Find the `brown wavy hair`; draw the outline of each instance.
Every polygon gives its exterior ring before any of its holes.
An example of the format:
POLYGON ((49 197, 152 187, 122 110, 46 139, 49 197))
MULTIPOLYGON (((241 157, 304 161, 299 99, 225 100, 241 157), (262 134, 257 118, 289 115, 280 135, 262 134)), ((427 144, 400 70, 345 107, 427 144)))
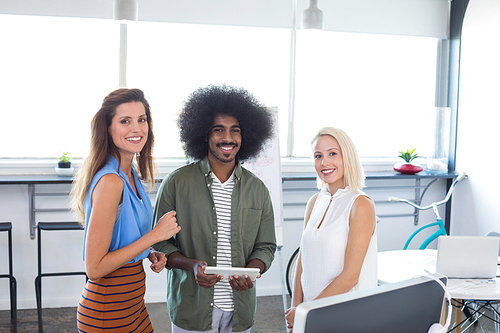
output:
POLYGON ((93 178, 99 170, 103 168, 107 163, 110 155, 114 156, 121 162, 120 152, 114 143, 109 132, 109 127, 116 112, 116 108, 122 104, 132 102, 141 102, 144 106, 146 113, 148 125, 148 138, 141 152, 135 155, 135 165, 139 179, 146 181, 151 189, 154 185, 154 171, 153 158, 154 136, 152 130, 153 125, 149 103, 145 100, 144 93, 139 89, 134 89, 120 88, 107 95, 104 99, 101 108, 94 116, 91 122, 91 129, 90 152, 82 165, 77 172, 71 191, 71 203, 72 209, 81 223, 85 224, 85 218, 84 201, 91 184, 93 178))

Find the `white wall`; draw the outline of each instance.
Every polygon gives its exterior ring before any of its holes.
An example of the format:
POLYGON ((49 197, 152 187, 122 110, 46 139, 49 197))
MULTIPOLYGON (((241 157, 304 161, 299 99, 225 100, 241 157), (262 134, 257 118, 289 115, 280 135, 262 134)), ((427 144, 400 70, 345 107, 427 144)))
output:
MULTIPOLYGON (((329 0, 318 2, 318 7, 324 12, 324 30, 337 31, 422 36, 430 36, 440 38, 447 38, 449 0, 329 0)), ((260 0, 244 1, 222 0, 189 0, 175 1, 155 0, 139 1, 139 20, 148 21, 253 26, 292 28, 292 16, 293 0, 260 0)), ((113 0, 1 0, 0 5, 0 13, 13 14, 44 15, 79 17, 112 18, 113 0)), ((302 11, 308 8, 310 0, 297 0, 296 26, 300 28, 302 11)))
MULTIPOLYGON (((28 217, 29 205, 27 185, 0 185, 0 222, 8 221, 13 223, 13 261, 14 275, 17 281, 17 297, 18 309, 36 308, 34 281, 37 274, 37 240, 30 239, 28 217)), ((82 259, 83 231, 42 231, 42 272, 85 271, 84 264, 82 259)), ((58 307, 77 306, 86 279, 82 276, 70 276, 68 277, 46 277, 42 279, 42 293, 43 307, 58 307)), ((166 302, 166 274, 164 270, 159 274, 153 273, 149 268, 149 261, 145 260, 144 265, 147 276, 147 283, 146 302, 166 302)), ((274 264, 268 272, 258 282, 258 295, 276 295, 281 294, 280 273, 277 256, 274 264)), ((68 208, 67 196, 60 197, 36 197, 36 205, 37 209, 52 208, 68 208)), ((47 222, 74 221, 73 216, 68 212, 59 212, 45 213, 36 213, 36 222, 47 222)), ((0 233, 0 274, 8 273, 8 266, 7 233, 0 233)), ((10 309, 8 279, 0 279, 0 310, 10 309)), ((36 185, 36 192, 69 192, 71 185, 36 185)), ((152 202, 156 199, 151 195, 152 202)))
MULTIPOLYGON (((37 273, 36 248, 36 241, 29 238, 28 221, 28 195, 27 186, 15 185, 0 186, 0 221, 13 221, 14 261, 14 273, 18 281, 18 308, 35 308, 34 280, 37 273)), ((42 2, 38 0, 1 0, 0 5, 0 13, 48 15, 65 15, 69 12, 79 12, 76 16, 111 17, 112 0, 88 0, 74 1, 50 0, 42 2), (106 14, 103 9, 95 14, 94 9, 106 7, 106 14)), ((54 232, 44 238, 44 266, 45 270, 83 270, 83 265, 81 251, 83 238, 80 232, 59 235, 54 232)), ((283 0, 271 2, 262 0, 245 3, 249 6, 237 11, 238 15, 226 9, 228 24, 234 21, 244 25, 247 18, 252 17, 262 20, 271 17, 274 26, 288 27, 291 9, 289 0, 283 0), (279 21, 272 13, 276 11, 280 12, 279 21), (267 13, 262 14, 265 8, 267 13)), ((76 306, 83 285, 82 277, 55 277, 43 279, 43 307, 76 306)), ((379 224, 379 250, 400 249, 406 238, 415 228, 411 218, 404 219, 383 219, 379 224)), ((438 35, 443 35, 444 20, 443 16, 446 0, 403 0, 391 1, 381 0, 377 2, 380 16, 384 17, 389 11, 380 8, 392 8, 395 3, 404 3, 403 7, 390 12, 393 17, 402 18, 412 14, 411 9, 418 3, 437 3, 441 15, 434 20, 439 23, 438 35)), ((359 0, 350 2, 338 0, 329 3, 319 1, 320 9, 323 3, 326 17, 334 12, 351 22, 346 11, 352 11, 351 18, 358 18, 357 12, 364 8, 363 12, 375 15, 377 11, 366 8, 374 1, 359 0), (336 12, 333 3, 339 4, 336 12)), ((283 266, 299 244, 302 227, 302 221, 286 222, 284 228, 283 266)), ((281 294, 279 262, 277 258, 269 272, 264 275, 257 285, 259 295, 281 294)), ((158 274, 148 273, 146 301, 151 302, 160 302, 165 300, 165 273, 158 274)), ((139 15, 151 15, 150 20, 165 20, 165 16, 178 17, 177 13, 159 10, 165 8, 167 2, 156 0, 149 3, 156 3, 155 11, 140 11, 139 15), (162 18, 154 18, 159 14, 162 18)), ((0 279, 0 310, 9 308, 7 279, 0 279)), ((7 271, 7 256, 4 235, 0 235, 0 272, 7 271)), ((198 9, 197 15, 206 18, 205 11, 199 9, 200 1, 189 1, 182 8, 185 16, 192 17, 191 6, 198 9)), ((65 213, 39 215, 36 221, 61 221, 73 218, 65 213)), ((427 195, 426 200, 442 197, 444 185, 440 182, 434 185, 427 195)), ((377 213, 402 209, 395 206, 380 205, 377 209, 377 213)), ((54 201, 42 201, 41 205, 51 205, 55 203, 62 206, 66 204, 62 198, 54 201)), ((396 194, 379 192, 372 196, 380 196, 379 200, 384 200, 387 196, 396 194)), ((422 221, 429 221, 433 216, 427 212, 422 216, 422 221)), ((234 5, 234 1, 222 1, 218 4, 234 5)), ((301 0, 299 10, 303 10, 307 1, 301 0)), ((299 207, 293 214, 303 215, 299 207)), ((327 21, 324 26, 329 30, 329 24, 335 21, 327 21)), ((412 198, 411 193, 406 193, 400 196, 412 198)), ((378 23, 386 23, 388 20, 376 19, 378 23)), ((413 19, 421 24, 421 20, 412 15, 413 19)), ((305 200, 300 194, 300 199, 305 206, 305 200)), ((380 32, 390 32, 384 28, 380 32)), ((402 33, 414 34, 404 30, 402 33)), ((220 12, 213 15, 220 16, 220 12)), ((181 2, 176 3, 181 7, 181 2)))
POLYGON ((457 191, 453 201, 452 217, 453 221, 452 234, 463 235, 483 235, 490 231, 500 231, 500 197, 499 192, 500 180, 496 173, 496 167, 500 161, 500 157, 497 153, 499 141, 498 132, 498 127, 500 123, 500 105, 499 101, 500 83, 500 42, 500 2, 491 0, 471 0, 468 6, 464 21, 462 34, 460 81, 458 119, 457 156, 457 168, 467 172, 469 178, 464 181, 464 191, 457 191))
MULTIPOLYGON (((14 274, 18 282, 18 309, 36 308, 34 282, 37 273, 37 254, 36 241, 29 238, 28 217, 28 194, 27 185, 0 185, 0 221, 9 221, 13 223, 14 262, 14 274)), ((42 232, 42 240, 43 266, 45 271, 74 271, 85 270, 82 258, 83 232, 79 231, 69 232, 42 232)), ((284 191, 283 203, 298 203, 295 207, 285 206, 283 212, 284 219, 297 219, 283 223, 284 244, 282 250, 283 272, 290 257, 300 243, 303 223, 301 219, 304 213, 306 201, 316 191, 315 181, 295 182, 285 182, 284 188, 296 187, 302 190, 284 191)), ((43 307, 73 307, 77 305, 84 283, 84 276, 73 277, 47 277, 42 280, 43 296, 43 307)), ((382 218, 378 225, 379 251, 401 249, 406 239, 419 226, 414 226, 412 216, 402 218, 382 218)), ((380 203, 376 204, 377 214, 404 213, 411 213, 412 209, 404 204, 386 203, 388 195, 411 199, 414 195, 413 190, 370 190, 370 187, 389 186, 406 186, 414 184, 414 180, 398 181, 377 180, 368 182, 367 193, 380 203)), ((257 293, 259 295, 281 295, 281 274, 278 253, 271 268, 257 283, 257 293)), ((166 275, 164 270, 161 274, 151 273, 146 259, 147 285, 146 302, 164 302, 166 298, 166 275)), ((445 180, 432 185, 424 198, 423 205, 441 199, 444 195, 445 180)), ((67 207, 66 197, 38 197, 37 208, 67 207)), ((70 213, 37 213, 37 222, 73 220, 70 213)), ((0 232, 0 273, 7 272, 7 243, 6 234, 0 232)), ((0 279, 0 310, 9 309, 8 279, 0 279)), ((69 185, 37 185, 36 192, 69 192, 69 185)), ((420 215, 420 226, 433 218, 432 212, 425 212, 420 215)), ((457 193, 463 192, 462 183, 457 188, 457 193)), ((421 237, 412 248, 422 241, 421 237)), ((440 213, 444 216, 442 208, 440 213)))

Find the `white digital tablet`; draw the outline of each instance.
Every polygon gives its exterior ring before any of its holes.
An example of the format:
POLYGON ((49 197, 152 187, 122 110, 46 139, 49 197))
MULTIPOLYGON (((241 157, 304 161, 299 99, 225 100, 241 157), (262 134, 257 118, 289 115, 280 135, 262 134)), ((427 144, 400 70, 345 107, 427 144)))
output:
POLYGON ((256 268, 233 267, 221 267, 207 266, 205 269, 205 274, 209 275, 210 274, 215 274, 222 275, 224 280, 231 276, 237 275, 244 278, 244 275, 248 275, 251 280, 254 281, 259 273, 260 273, 260 269, 256 268))

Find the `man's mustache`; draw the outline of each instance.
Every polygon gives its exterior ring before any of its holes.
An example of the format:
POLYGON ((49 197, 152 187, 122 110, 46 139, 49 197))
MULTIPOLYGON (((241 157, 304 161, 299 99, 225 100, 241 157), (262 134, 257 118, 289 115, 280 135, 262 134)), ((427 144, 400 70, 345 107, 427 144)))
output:
POLYGON ((224 146, 230 146, 237 147, 238 145, 236 143, 232 142, 227 142, 229 143, 223 142, 221 143, 219 143, 215 146, 219 147, 224 146))

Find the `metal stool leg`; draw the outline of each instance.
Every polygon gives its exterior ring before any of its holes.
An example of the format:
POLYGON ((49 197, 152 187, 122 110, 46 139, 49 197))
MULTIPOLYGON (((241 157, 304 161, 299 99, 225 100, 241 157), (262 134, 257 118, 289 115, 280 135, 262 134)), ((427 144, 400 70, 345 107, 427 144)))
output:
POLYGON ((17 331, 17 282, 13 275, 13 261, 12 232, 11 228, 8 232, 9 259, 9 278, 11 309, 11 319, 13 327, 13 332, 16 333, 17 331))
POLYGON ((37 276, 35 280, 35 290, 36 296, 37 312, 38 320, 39 332, 43 332, 42 312, 41 295, 41 276, 37 276))
POLYGON ((39 332, 43 332, 42 310, 41 291, 41 228, 37 228, 37 244, 38 252, 37 250, 38 270, 38 274, 35 280, 35 289, 37 309, 39 332))
POLYGON ((17 282, 13 275, 13 262, 12 233, 12 222, 2 222, 0 225, 0 231, 7 231, 8 235, 8 255, 9 273, 0 275, 0 278, 8 278, 9 280, 10 301, 11 315, 11 319, 12 329, 14 333, 17 333, 17 282))
POLYGON ((10 283, 11 303, 11 316, 13 328, 13 333, 17 333, 17 282, 15 278, 11 276, 10 283))

